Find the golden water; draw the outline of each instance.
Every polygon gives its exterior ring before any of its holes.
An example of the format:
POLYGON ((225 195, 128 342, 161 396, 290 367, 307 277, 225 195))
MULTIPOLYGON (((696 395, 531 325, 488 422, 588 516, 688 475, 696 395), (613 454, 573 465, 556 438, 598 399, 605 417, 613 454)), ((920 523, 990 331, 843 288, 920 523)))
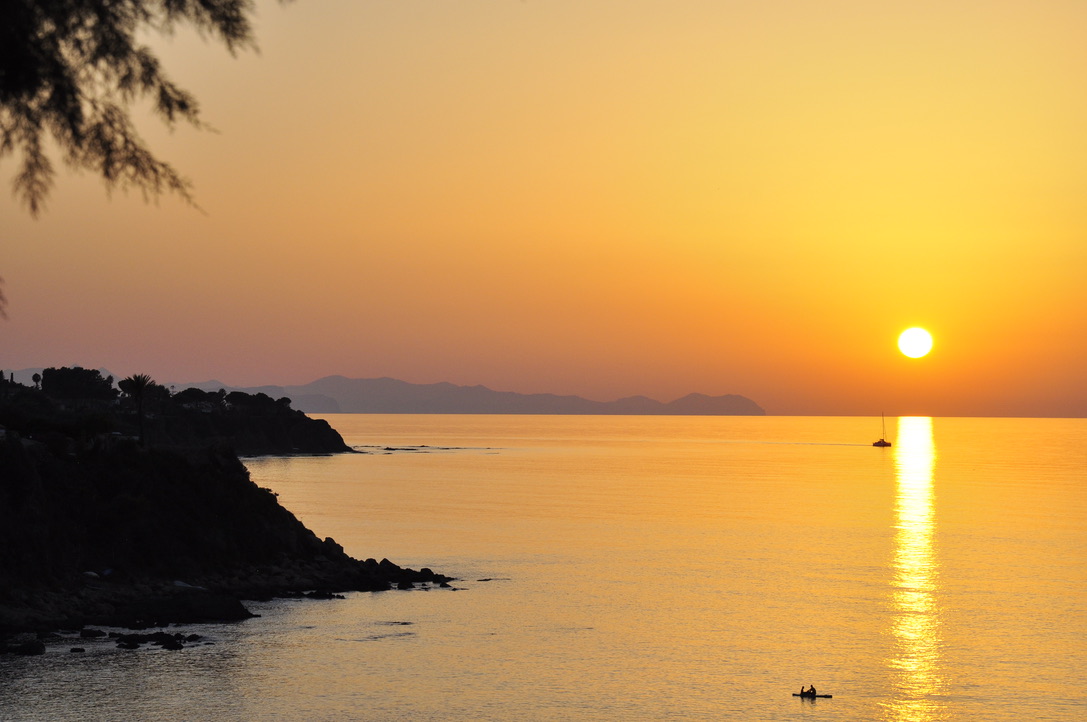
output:
POLYGON ((1087 719, 1081 674, 1087 662, 1087 420, 888 419, 889 450, 869 446, 880 433, 878 420, 852 418, 708 417, 388 416, 329 415, 328 420, 367 455, 249 459, 252 476, 321 536, 333 536, 353 555, 433 568, 458 577, 457 589, 351 595, 341 602, 278 601, 253 606, 265 616, 237 625, 199 628, 218 644, 175 652, 94 650, 88 655, 53 654, 29 659, 0 658, 0 719, 529 719, 803 719, 929 721, 933 720, 1087 719), (834 698, 809 701, 790 696, 810 682, 834 698))

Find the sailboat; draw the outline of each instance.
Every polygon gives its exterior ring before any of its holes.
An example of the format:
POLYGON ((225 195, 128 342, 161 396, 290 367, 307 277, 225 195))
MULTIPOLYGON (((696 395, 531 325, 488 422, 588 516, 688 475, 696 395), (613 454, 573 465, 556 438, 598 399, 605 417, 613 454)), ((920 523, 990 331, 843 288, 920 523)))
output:
POLYGON ((890 441, 886 441, 885 418, 881 412, 881 420, 883 433, 880 439, 872 444, 875 447, 891 447, 892 445, 890 441))

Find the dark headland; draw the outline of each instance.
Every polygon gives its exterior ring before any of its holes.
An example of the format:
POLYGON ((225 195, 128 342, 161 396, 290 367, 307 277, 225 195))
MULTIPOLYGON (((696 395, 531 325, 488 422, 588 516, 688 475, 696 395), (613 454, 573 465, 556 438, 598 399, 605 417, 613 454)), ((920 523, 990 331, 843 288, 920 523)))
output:
POLYGON ((446 584, 451 579, 431 571, 404 569, 386 560, 354 560, 332 538, 320 539, 277 501, 275 494, 254 484, 238 454, 338 453, 351 451, 330 425, 290 408, 289 400, 259 395, 191 390, 173 394, 154 383, 131 385, 123 395, 96 371, 51 368, 32 387, 0 380, 0 652, 12 633, 104 625, 144 628, 172 623, 239 620, 251 616, 242 601, 305 594, 322 597, 345 591, 372 591, 446 584))

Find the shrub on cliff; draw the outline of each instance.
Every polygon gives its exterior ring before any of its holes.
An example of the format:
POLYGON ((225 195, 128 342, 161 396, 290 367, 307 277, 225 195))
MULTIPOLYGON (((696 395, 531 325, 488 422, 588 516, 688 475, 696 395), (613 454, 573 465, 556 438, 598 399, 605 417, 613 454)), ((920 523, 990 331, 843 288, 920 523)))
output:
POLYGON ((290 398, 273 399, 265 394, 209 392, 188 388, 172 396, 168 389, 141 375, 124 380, 125 394, 119 399, 111 377, 102 378, 100 371, 75 368, 45 368, 41 390, 4 381, 0 392, 0 424, 20 432, 24 437, 41 438, 46 434, 59 434, 85 446, 107 443, 111 437, 130 436, 156 447, 198 447, 225 445, 244 455, 298 453, 335 453, 351 451, 340 436, 325 420, 313 419, 290 407, 290 398), (127 382, 140 377, 147 381, 141 385, 127 382))

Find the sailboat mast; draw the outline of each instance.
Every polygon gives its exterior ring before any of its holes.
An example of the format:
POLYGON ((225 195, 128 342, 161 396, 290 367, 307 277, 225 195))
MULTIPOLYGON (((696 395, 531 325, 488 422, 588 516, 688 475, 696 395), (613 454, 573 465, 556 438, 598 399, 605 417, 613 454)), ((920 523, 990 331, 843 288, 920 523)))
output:
POLYGON ((881 416, 882 436, 878 441, 873 443, 873 446, 880 447, 888 447, 892 444, 886 440, 885 415, 882 411, 881 416))

